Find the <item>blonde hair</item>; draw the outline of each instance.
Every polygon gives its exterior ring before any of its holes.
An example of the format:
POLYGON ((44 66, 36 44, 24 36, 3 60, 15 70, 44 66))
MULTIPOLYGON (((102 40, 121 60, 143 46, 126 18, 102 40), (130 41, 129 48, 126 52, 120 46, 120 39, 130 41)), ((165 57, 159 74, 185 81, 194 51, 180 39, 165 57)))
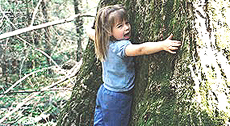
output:
POLYGON ((115 23, 116 23, 117 19, 123 21, 123 20, 127 20, 127 14, 124 7, 121 5, 114 5, 110 6, 107 6, 100 9, 97 14, 95 25, 95 52, 99 60, 104 61, 106 57, 109 44, 109 42, 113 37, 111 36, 112 32, 112 28, 115 23))

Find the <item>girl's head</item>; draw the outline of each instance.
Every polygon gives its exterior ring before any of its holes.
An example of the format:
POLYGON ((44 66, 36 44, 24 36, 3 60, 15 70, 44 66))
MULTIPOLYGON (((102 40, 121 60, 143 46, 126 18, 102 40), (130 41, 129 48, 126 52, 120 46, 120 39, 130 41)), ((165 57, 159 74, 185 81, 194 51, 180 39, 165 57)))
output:
POLYGON ((130 35, 131 32, 129 23, 127 21, 128 19, 126 11, 124 7, 120 5, 114 5, 110 6, 104 7, 98 11, 95 26, 95 51, 98 58, 102 61, 106 58, 106 55, 110 39, 112 41, 116 40, 127 39, 131 36, 130 35))

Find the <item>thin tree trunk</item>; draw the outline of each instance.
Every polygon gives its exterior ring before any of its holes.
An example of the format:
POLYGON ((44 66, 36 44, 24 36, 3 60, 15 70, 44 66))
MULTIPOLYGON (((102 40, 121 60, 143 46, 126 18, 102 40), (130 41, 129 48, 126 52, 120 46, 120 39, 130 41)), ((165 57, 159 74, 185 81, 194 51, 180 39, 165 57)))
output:
MULTIPOLYGON (((82 57, 82 42, 83 38, 82 40, 83 30, 83 19, 81 17, 77 17, 75 20, 76 29, 77 37, 77 45, 76 56, 76 60, 79 61, 82 57)), ((74 4, 75 14, 79 14, 80 13, 80 9, 79 9, 81 5, 82 1, 80 0, 74 0, 74 4)))
MULTIPOLYGON (((51 53, 51 46, 52 46, 51 42, 51 38, 50 33, 51 35, 49 28, 50 27, 46 27, 44 28, 45 32, 44 35, 45 33, 45 42, 46 46, 45 50, 47 51, 45 51, 50 57, 51 53)), ((42 0, 41 4, 42 10, 42 12, 45 18, 45 22, 46 22, 50 21, 48 19, 49 17, 47 11, 47 6, 49 6, 45 3, 47 3, 46 0, 42 0)), ((47 63, 50 67, 51 63, 51 62, 49 58, 46 58, 47 63)), ((51 74, 51 70, 48 70, 49 74, 51 74)))

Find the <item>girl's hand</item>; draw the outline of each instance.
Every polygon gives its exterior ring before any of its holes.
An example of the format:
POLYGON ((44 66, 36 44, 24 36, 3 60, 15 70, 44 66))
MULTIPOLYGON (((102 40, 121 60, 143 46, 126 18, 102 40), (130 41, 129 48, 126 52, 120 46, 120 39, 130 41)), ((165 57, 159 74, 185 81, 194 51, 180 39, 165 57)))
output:
POLYGON ((181 42, 176 40, 172 40, 173 36, 173 34, 171 34, 167 39, 163 41, 164 45, 163 43, 164 46, 163 49, 168 52, 174 54, 176 54, 176 50, 178 50, 181 45, 181 42))

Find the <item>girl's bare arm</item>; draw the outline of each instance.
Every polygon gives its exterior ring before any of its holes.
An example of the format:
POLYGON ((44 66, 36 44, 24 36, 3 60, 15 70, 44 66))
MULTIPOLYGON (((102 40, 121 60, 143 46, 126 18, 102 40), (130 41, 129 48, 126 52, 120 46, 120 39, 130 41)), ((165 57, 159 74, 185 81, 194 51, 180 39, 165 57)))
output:
POLYGON ((166 40, 158 42, 147 42, 140 44, 132 44, 127 46, 125 50, 126 55, 129 56, 135 56, 142 55, 151 54, 164 50, 169 52, 170 53, 174 54, 176 53, 175 51, 181 46, 181 42, 180 41, 172 40, 173 35, 170 35, 166 40))
POLYGON ((91 40, 95 41, 95 29, 93 29, 90 27, 86 29, 86 32, 90 39, 93 39, 91 40))

